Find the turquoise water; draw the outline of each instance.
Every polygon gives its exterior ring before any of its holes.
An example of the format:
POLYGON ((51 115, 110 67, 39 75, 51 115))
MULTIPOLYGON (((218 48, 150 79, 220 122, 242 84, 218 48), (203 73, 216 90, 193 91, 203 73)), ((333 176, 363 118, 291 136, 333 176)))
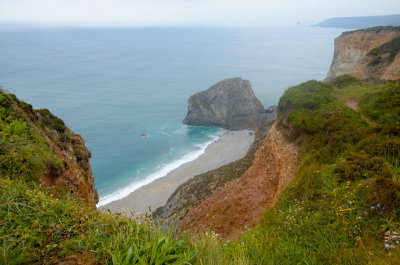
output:
POLYGON ((256 95, 266 107, 275 104, 285 89, 292 85, 311 79, 322 80, 328 71, 333 54, 333 40, 343 30, 312 27, 221 28, 67 28, 4 27, 0 26, 0 85, 37 108, 47 108, 64 120, 71 129, 82 136, 92 153, 91 163, 101 204, 123 196, 142 185, 162 176, 168 171, 187 161, 192 160, 202 152, 207 144, 215 140, 220 130, 212 127, 189 127, 182 124, 187 108, 187 98, 195 92, 206 89, 222 79, 239 76, 251 81, 256 95), (140 134, 148 134, 149 138, 143 138, 140 134))

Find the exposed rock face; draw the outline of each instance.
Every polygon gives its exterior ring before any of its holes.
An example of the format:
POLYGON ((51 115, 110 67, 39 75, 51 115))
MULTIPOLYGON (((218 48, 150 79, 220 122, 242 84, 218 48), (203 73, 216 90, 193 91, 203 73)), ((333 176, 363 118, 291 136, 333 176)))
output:
POLYGON ((370 77, 386 80, 396 80, 400 78, 400 54, 398 49, 400 44, 400 27, 378 27, 369 29, 346 32, 335 39, 334 57, 328 74, 325 81, 332 81, 337 77, 344 74, 349 74, 360 79, 366 79, 370 77))
POLYGON ((91 157, 91 152, 86 147, 84 141, 80 135, 76 134, 66 127, 62 134, 56 130, 50 130, 46 127, 36 125, 35 120, 47 119, 51 120, 57 118, 49 112, 45 117, 33 110, 33 113, 35 118, 31 125, 31 126, 44 136, 53 152, 56 155, 63 161, 63 170, 54 172, 50 170, 46 174, 42 176, 42 182, 48 186, 62 185, 68 188, 70 192, 79 196, 89 205, 95 206, 99 200, 97 191, 94 184, 94 179, 89 161, 91 157))
POLYGON ((70 131, 70 138, 62 144, 61 148, 50 141, 49 143, 55 154, 61 158, 64 164, 64 168, 61 174, 43 176, 42 180, 45 184, 50 186, 59 185, 63 185, 69 188, 71 192, 79 196, 89 205, 95 206, 99 200, 97 191, 94 184, 94 179, 89 161, 91 157, 91 152, 87 149, 81 136, 70 131))
POLYGON ((246 226, 251 227, 257 224, 266 208, 274 206, 281 193, 289 183, 293 181, 295 177, 295 168, 297 160, 297 148, 294 143, 288 142, 279 130, 273 125, 263 143, 261 147, 257 150, 252 166, 239 178, 232 180, 215 191, 212 195, 196 206, 191 208, 181 224, 181 229, 201 232, 210 227, 223 238, 235 238, 246 226))
MULTIPOLYGON (((24 161, 26 168, 17 164, 22 176, 28 172, 33 174, 28 176, 34 181, 41 181, 44 186, 62 186, 72 193, 80 197, 89 205, 95 206, 98 201, 98 196, 97 191, 94 185, 94 179, 89 162, 91 155, 90 151, 85 146, 84 141, 79 135, 74 133, 65 125, 63 121, 46 109, 34 110, 31 105, 17 99, 15 95, 5 93, 4 91, 0 90, 1 111, 7 114, 0 117, 1 119, 20 120, 25 128, 20 134, 15 133, 15 137, 21 134, 25 137, 23 141, 9 142, 1 146, 3 158, 10 158, 15 150, 20 154, 19 160, 24 161)), ((2 172, 8 176, 14 176, 7 168, 3 168, 2 172)))
POLYGON ((255 129, 274 120, 276 116, 276 112, 266 113, 262 104, 255 96, 251 86, 250 82, 241 78, 234 78, 224 80, 214 85, 207 90, 195 94, 190 97, 188 101, 189 105, 187 115, 183 122, 188 125, 203 126, 216 126, 232 130, 251 129, 255 129))

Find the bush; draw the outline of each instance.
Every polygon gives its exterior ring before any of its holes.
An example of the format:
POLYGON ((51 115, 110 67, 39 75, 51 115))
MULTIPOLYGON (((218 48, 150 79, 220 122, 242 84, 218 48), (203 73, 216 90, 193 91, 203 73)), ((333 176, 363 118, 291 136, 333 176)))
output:
POLYGON ((361 141, 357 144, 357 149, 361 151, 362 150, 371 155, 376 156, 380 156, 386 158, 390 163, 394 163, 400 161, 400 138, 390 138, 386 136, 382 136, 377 134, 373 134, 366 137, 361 141))
POLYGON ((384 124, 390 126, 400 127, 400 82, 393 82, 385 85, 378 91, 373 93, 369 93, 363 96, 360 101, 360 108, 362 112, 368 117, 374 121, 380 124, 384 124))
POLYGON ((52 114, 49 110, 45 109, 41 109, 39 110, 35 110, 39 115, 39 120, 40 120, 43 127, 48 127, 53 130, 55 130, 60 133, 64 133, 66 129, 66 127, 64 121, 57 117, 52 114))
POLYGON ((335 78, 333 82, 331 83, 335 86, 340 89, 352 85, 357 85, 361 84, 361 81, 358 79, 350 75, 346 74, 335 78))
POLYGON ((351 153, 346 159, 346 161, 338 165, 336 171, 339 176, 341 181, 353 180, 361 178, 369 178, 383 175, 387 177, 391 177, 390 171, 385 170, 385 159, 375 156, 371 156, 363 151, 357 153, 351 153))
POLYGON ((394 216, 400 216, 400 187, 399 183, 395 182, 392 179, 379 176, 369 184, 369 191, 366 195, 366 199, 369 205, 375 205, 380 204, 380 208, 384 210, 388 214, 394 216))

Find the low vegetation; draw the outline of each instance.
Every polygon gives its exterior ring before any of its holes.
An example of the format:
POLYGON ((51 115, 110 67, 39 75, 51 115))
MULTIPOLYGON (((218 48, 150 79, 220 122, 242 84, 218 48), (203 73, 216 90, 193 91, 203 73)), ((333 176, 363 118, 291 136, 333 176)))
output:
POLYGON ((386 60, 390 63, 392 63, 395 57, 400 51, 400 37, 396 37, 390 41, 385 43, 378 47, 371 50, 368 54, 368 55, 373 57, 373 59, 370 63, 371 67, 377 65, 386 60))
MULTIPOLYGON (((42 189, 38 181, 33 181, 33 175, 39 178, 41 166, 32 166, 36 159, 28 160, 34 156, 51 158, 51 152, 39 135, 16 113, 12 114, 12 107, 3 99, 1 103, 1 134, 0 225, 0 264, 53 264, 63 260, 75 259, 85 264, 299 264, 398 264, 400 255, 400 82, 370 83, 358 80, 348 76, 342 76, 332 83, 310 81, 288 89, 280 99, 278 125, 285 134, 299 145, 300 157, 297 166, 296 181, 288 187, 274 207, 266 211, 258 226, 247 230, 237 240, 229 241, 221 238, 210 229, 207 233, 195 236, 177 235, 170 232, 163 233, 147 218, 129 219, 122 216, 99 212, 86 206, 78 199, 69 195, 61 188, 42 189), (354 109, 346 105, 348 97, 358 102, 358 108, 354 109), (20 154, 13 167, 5 162, 20 154), (17 150, 29 150, 30 156, 17 150)), ((2 93, 3 98, 8 98, 8 94, 2 93)))
POLYGON ((17 178, 23 178, 27 180, 38 180, 42 175, 46 175, 48 170, 52 169, 56 170, 62 167, 62 162, 57 156, 53 154, 44 137, 31 126, 33 117, 33 111, 31 106, 17 99, 14 95, 6 93, 0 90, 0 176, 7 177, 12 179, 17 178))

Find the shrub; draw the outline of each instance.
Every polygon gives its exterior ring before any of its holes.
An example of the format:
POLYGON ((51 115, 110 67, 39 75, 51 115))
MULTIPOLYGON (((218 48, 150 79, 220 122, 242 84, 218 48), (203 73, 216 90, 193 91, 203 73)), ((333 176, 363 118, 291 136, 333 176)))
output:
POLYGON ((357 144, 357 149, 361 151, 362 150, 369 154, 369 155, 385 157, 388 161, 392 163, 396 162, 400 160, 400 138, 390 138, 386 136, 382 136, 375 134, 373 134, 366 137, 361 141, 357 144))
POLYGON ((336 171, 339 176, 341 181, 352 180, 363 178, 367 178, 379 176, 391 176, 391 173, 384 169, 385 162, 387 162, 383 158, 375 156, 371 156, 363 151, 357 153, 351 153, 346 159, 346 161, 338 165, 336 171))
POLYGON ((346 74, 335 78, 333 82, 331 83, 335 86, 340 89, 352 85, 356 85, 361 84, 361 81, 358 79, 350 75, 346 74))
POLYGON ((49 110, 45 109, 41 109, 39 110, 35 110, 39 115, 39 120, 40 120, 43 127, 48 127, 51 129, 55 130, 60 133, 64 133, 66 128, 65 125, 64 121, 57 117, 52 114, 49 110))
POLYGON ((399 183, 395 182, 392 179, 379 176, 369 184, 369 192, 365 194, 367 200, 369 205, 373 205, 380 204, 382 209, 388 214, 400 216, 400 187, 399 183))
POLYGON ((378 91, 373 93, 369 93, 363 96, 360 101, 360 108, 362 112, 371 119, 376 122, 380 124, 384 124, 390 126, 400 127, 400 82, 393 82, 385 85, 378 91))

